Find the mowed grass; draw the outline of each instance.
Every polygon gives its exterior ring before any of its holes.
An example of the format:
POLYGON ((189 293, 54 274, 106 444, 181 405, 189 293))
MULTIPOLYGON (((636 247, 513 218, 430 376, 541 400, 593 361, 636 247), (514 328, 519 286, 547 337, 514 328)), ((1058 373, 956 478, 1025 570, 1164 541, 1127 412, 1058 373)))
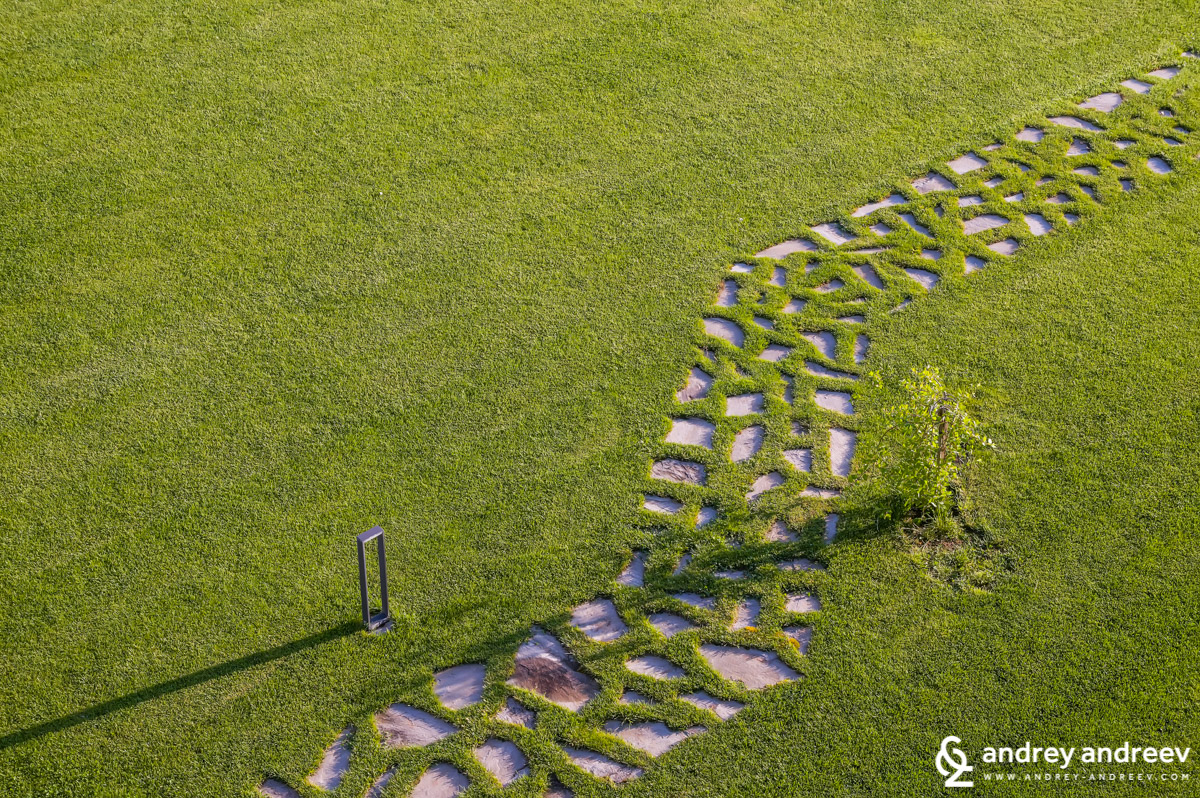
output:
MULTIPOLYGON (((1051 99, 1085 94, 1177 54, 1197 9, 1179 3, 978 3, 798 5, 402 4, 20 4, 0 10, 0 386, 0 795, 246 795, 264 772, 308 762, 346 720, 404 696, 435 669, 512 645, 530 623, 591 595, 618 567, 644 461, 641 442, 660 434, 695 322, 733 253, 772 244, 833 208, 876 197, 890 181, 1010 126, 1051 99), (376 523, 388 530, 397 630, 382 639, 357 635, 352 536, 376 523)), ((1154 384, 1162 397, 1186 397, 1190 372, 1151 331, 1195 336, 1187 193, 1182 190, 1114 218, 1126 231, 1077 230, 1053 253, 1019 260, 1064 293, 1057 302, 1029 295, 1015 270, 900 318, 874 357, 896 370, 929 360, 991 387, 1003 455, 986 481, 985 512, 1016 553, 1018 576, 992 599, 950 598, 915 576, 898 553, 876 540, 842 555, 847 587, 814 647, 813 674, 741 723, 687 747, 639 789, 650 795, 861 792, 878 780, 930 787, 929 755, 944 732, 967 735, 991 722, 1015 737, 1039 723, 1122 729, 1185 716, 1188 612, 1186 529, 1196 514, 1188 407, 1163 410, 1137 393, 1154 384), (1103 250, 1124 291, 1094 279, 1085 253, 1103 250), (1177 674, 1159 687, 1113 667, 1120 654, 1150 675, 1177 674), (1009 702, 1004 713, 980 709, 978 698, 1009 702), (1029 364, 1012 346, 1038 346, 1029 364), (1091 338, 1065 322, 1083 316, 1091 338)))

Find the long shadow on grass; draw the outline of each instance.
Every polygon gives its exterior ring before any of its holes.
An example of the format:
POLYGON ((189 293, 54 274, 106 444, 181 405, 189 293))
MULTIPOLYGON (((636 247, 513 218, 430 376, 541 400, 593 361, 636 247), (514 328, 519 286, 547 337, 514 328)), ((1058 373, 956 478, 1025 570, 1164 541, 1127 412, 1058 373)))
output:
POLYGON ((134 692, 23 730, 17 730, 0 738, 0 751, 48 734, 65 730, 84 722, 96 719, 199 684, 286 657, 303 650, 352 634, 361 628, 361 623, 347 622, 326 630, 279 646, 254 653, 141 689, 134 692))

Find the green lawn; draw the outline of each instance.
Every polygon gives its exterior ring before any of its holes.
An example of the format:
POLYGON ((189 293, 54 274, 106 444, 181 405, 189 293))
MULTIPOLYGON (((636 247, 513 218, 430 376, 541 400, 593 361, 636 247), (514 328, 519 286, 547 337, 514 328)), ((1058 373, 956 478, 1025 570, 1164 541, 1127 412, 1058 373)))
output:
MULTIPOLYGON (((266 770, 306 771, 337 728, 421 686, 431 670, 510 647, 526 628, 603 588, 624 559, 650 441, 658 436, 698 319, 734 254, 760 249, 1016 125, 1056 99, 1085 96, 1195 46, 1196 3, 1081 2, 618 5, 584 4, 9 5, 0 11, 0 571, 0 791, 2 796, 247 796, 266 770), (377 523, 388 530, 397 630, 381 638, 358 635, 352 536, 377 523)), ((926 362, 983 387, 999 454, 983 472, 979 509, 1011 553, 1015 572, 990 596, 955 595, 924 580, 894 543, 875 538, 844 549, 804 683, 774 692, 743 718, 685 746, 629 795, 811 795, 928 794, 938 784, 930 758, 944 734, 997 739, 1150 739, 1200 746, 1195 531, 1200 515, 1195 352, 1200 351, 1200 186, 1185 172, 1161 192, 1127 198, 1079 227, 900 314, 874 340, 873 361, 892 376, 926 362)))

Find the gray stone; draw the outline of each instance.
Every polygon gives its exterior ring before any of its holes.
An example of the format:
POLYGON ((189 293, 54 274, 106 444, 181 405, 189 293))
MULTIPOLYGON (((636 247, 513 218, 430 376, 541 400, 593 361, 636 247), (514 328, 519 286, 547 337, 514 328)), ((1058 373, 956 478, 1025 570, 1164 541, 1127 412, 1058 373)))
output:
POLYGON ((655 722, 631 724, 618 721, 610 721, 603 726, 605 731, 616 736, 632 747, 636 748, 653 757, 658 757, 689 737, 702 733, 707 730, 699 725, 682 731, 673 731, 662 722, 655 722))
POLYGON ((651 478, 658 479, 684 484, 705 485, 707 477, 706 469, 703 464, 669 458, 653 463, 651 470, 651 478))
POLYGON ((927 290, 931 290, 936 286, 940 279, 939 275, 933 272, 921 269, 905 267, 903 270, 907 275, 918 283, 927 290))
POLYGON ((386 770, 378 777, 377 777, 362 798, 383 798, 385 789, 395 776, 396 768, 392 767, 386 770))
POLYGON ((696 527, 701 528, 717 518, 718 512, 716 508, 705 506, 700 508, 697 515, 696 527))
POLYGON ((1106 113, 1110 112, 1122 104, 1125 100, 1120 93, 1114 92, 1106 92, 1090 98, 1079 104, 1079 107, 1088 110, 1094 110, 1106 113))
POLYGON ((575 765, 596 778, 609 781, 614 784, 622 784, 639 778, 644 771, 640 768, 620 763, 594 751, 563 746, 563 750, 575 765))
POLYGON ((1166 160, 1157 156, 1152 156, 1147 161, 1147 169, 1158 174, 1166 174, 1171 172, 1172 168, 1166 160))
POLYGON ((738 283, 734 280, 725 280, 720 290, 715 305, 722 307, 732 307, 736 305, 738 300, 738 283))
POLYGON ((990 188, 995 188, 1002 184, 1005 180, 1001 177, 997 176, 989 179, 983 183, 984 185, 990 188))
POLYGON ((1046 199, 1046 202, 1052 204, 1065 204, 1072 201, 1071 197, 1065 193, 1060 192, 1046 199))
POLYGON ((300 798, 300 794, 294 789, 288 785, 275 779, 265 779, 257 788, 258 792, 265 798, 300 798))
POLYGON ((668 497, 650 494, 646 494, 643 498, 643 505, 646 510, 653 512, 665 514, 673 514, 678 512, 683 507, 682 503, 668 497))
POLYGON ((1049 121, 1058 125, 1074 129, 1079 129, 1094 132, 1100 131, 1103 129, 1088 121, 1072 116, 1056 116, 1050 117, 1049 121))
POLYGON ((940 250, 932 249, 923 249, 921 252, 921 257, 931 260, 938 260, 941 258, 942 254, 940 250))
POLYGON ((854 360, 856 364, 860 364, 864 362, 868 353, 869 345, 869 338, 864 334, 860 334, 856 336, 854 347, 854 360))
POLYGON ((807 372, 813 376, 837 379, 843 379, 855 381, 859 379, 858 375, 831 369, 821 364, 814 361, 805 361, 805 367, 807 372))
POLYGON ((759 316, 755 316, 753 320, 756 325, 765 330, 774 330, 775 326, 773 321, 767 318, 759 316))
POLYGON ((434 675, 434 691, 441 703, 449 709, 460 710, 477 703, 482 699, 486 672, 485 666, 481 664, 465 664, 442 670, 434 675))
POLYGON ((438 763, 425 770, 410 794, 411 798, 454 798, 466 790, 470 783, 468 778, 455 768, 447 763, 438 763))
POLYGON ((1078 215, 1070 213, 1064 213, 1064 218, 1068 225, 1073 225, 1077 223, 1080 217, 1078 215))
POLYGON ((851 215, 856 218, 868 215, 879 209, 905 203, 906 199, 901 194, 892 194, 880 201, 861 206, 853 211, 851 215))
POLYGON ((965 174, 982 168, 988 164, 987 160, 972 152, 969 152, 949 162, 947 166, 958 175, 965 174))
POLYGON ((1115 147, 1122 150, 1126 149, 1132 146, 1136 143, 1134 140, 1124 139, 1118 139, 1113 142, 1115 147))
POLYGON ((697 627, 694 623, 676 614, 663 612, 650 614, 647 619, 650 625, 666 638, 670 638, 680 633, 697 627))
POLYGON ((856 432, 836 427, 831 427, 830 432, 830 460, 832 473, 837 476, 849 476, 853 457, 856 445, 856 432))
POLYGON ((1162 80, 1168 80, 1177 76, 1181 70, 1179 66, 1170 66, 1162 68, 1147 73, 1152 77, 1162 80))
POLYGON ((844 287, 845 283, 840 279, 836 278, 816 287, 814 290, 821 293, 831 293, 844 287))
POLYGON ((577 711, 600 692, 599 685, 589 676, 580 672, 574 667, 575 661, 555 638, 535 627, 532 636, 517 650, 514 673, 508 684, 540 695, 549 701, 569 710, 577 711))
POLYGON ((796 535, 790 531, 784 522, 780 519, 776 519, 770 526, 765 535, 765 539, 769 542, 777 542, 786 543, 795 542, 797 539, 796 535))
POLYGON ((609 642, 617 639, 626 633, 627 628, 612 601, 608 599, 596 599, 577 606, 573 609, 570 623, 590 639, 599 642, 609 642))
POLYGON ((813 231, 821 236, 835 245, 841 245, 852 241, 858 237, 843 228, 840 224, 833 222, 823 223, 813 227, 813 231))
POLYGON ((1004 197, 1004 201, 1011 203, 1019 202, 1024 200, 1025 196, 1024 192, 1018 192, 1011 195, 1004 197))
POLYGON ((809 594, 790 594, 786 595, 785 608, 787 612, 796 613, 808 613, 821 611, 822 606, 820 601, 816 596, 809 594))
POLYGON ((767 283, 773 286, 783 288, 786 284, 786 277, 787 273, 785 268, 776 266, 773 270, 771 278, 767 283))
POLYGON ((831 360, 836 359, 836 348, 837 342, 833 333, 826 331, 808 332, 802 333, 802 337, 808 341, 822 356, 831 360))
POLYGON ((673 576, 679 576, 690 564, 693 558, 692 554, 688 553, 685 553, 680 556, 672 573, 673 576))
POLYGON ((716 604, 715 599, 711 597, 706 597, 693 593, 676 593, 671 594, 673 598, 689 606, 701 609, 710 610, 714 608, 716 604))
POLYGON ((1127 178, 1123 178, 1118 181, 1123 191, 1128 192, 1133 190, 1134 184, 1133 180, 1127 178))
POLYGON ((1002 255, 1011 255, 1015 253, 1019 247, 1019 243, 1016 239, 1010 238, 1005 239, 988 245, 988 249, 1002 255))
POLYGON ((983 268, 987 264, 984 260, 976 256, 967 256, 965 259, 965 273, 970 274, 983 268))
POLYGON ((771 344, 766 347, 763 352, 758 355, 758 359, 770 362, 779 362, 785 359, 792 352, 792 348, 777 344, 771 344))
POLYGON ((1020 141, 1032 143, 1038 143, 1044 138, 1045 132, 1039 128, 1029 127, 1025 127, 1016 134, 1015 138, 1020 141))
POLYGON ((745 263, 736 263, 731 266, 730 271, 734 273, 751 273, 754 271, 754 267, 745 263))
POLYGON ((641 587, 644 585, 646 552, 642 551, 635 551, 630 561, 618 576, 616 580, 619 585, 630 587, 641 587))
POLYGON ((688 381, 686 386, 676 393, 677 400, 681 402, 688 402, 706 397, 713 383, 713 378, 701 369, 697 367, 693 367, 690 372, 688 381))
POLYGON ((853 267, 854 273, 861 279, 873 288, 880 290, 885 290, 886 286, 874 268, 867 265, 853 267))
POLYGON ((646 655, 629 660, 625 664, 626 668, 634 673, 658 680, 666 681, 667 680, 686 678, 686 673, 683 669, 666 659, 655 655, 646 655))
POLYGON ((900 218, 911 228, 918 233, 927 237, 932 237, 932 233, 929 228, 924 225, 917 220, 914 214, 909 213, 900 214, 900 218))
POLYGON ((792 404, 794 399, 794 379, 792 376, 782 373, 781 378, 785 384, 783 395, 783 399, 787 404, 792 404))
POLYGON ((413 707, 397 703, 380 712, 375 714, 375 725, 381 736, 384 748, 423 747, 443 739, 456 731, 454 726, 441 719, 413 707))
POLYGON ((536 713, 510 697, 496 715, 496 719, 501 722, 530 729, 535 729, 537 718, 536 713))
POLYGON ((1036 236, 1040 236, 1052 231, 1052 226, 1048 220, 1043 216, 1039 214, 1025 214, 1024 219, 1032 234, 1036 236))
POLYGON ((810 646, 812 634, 812 627, 803 626, 801 627, 784 627, 782 631, 790 638, 794 641, 795 647, 799 654, 806 655, 810 646))
POLYGON ((1137 93, 1142 94, 1149 93, 1153 84, 1135 79, 1128 79, 1121 82, 1121 86, 1128 88, 1137 93))
POLYGON ((712 449, 712 437, 716 427, 712 423, 700 418, 677 418, 672 420, 672 426, 664 440, 669 443, 700 446, 708 449, 712 449))
POLYGON ((798 678, 799 674, 782 662, 774 652, 738 647, 703 644, 699 650, 701 655, 713 670, 725 679, 742 683, 747 689, 758 690, 798 678))
POLYGON ((980 195, 967 195, 959 198, 957 202, 958 207, 967 207, 975 205, 982 204, 984 200, 980 195))
POLYGON ((1072 170, 1074 174, 1084 176, 1099 176, 1099 168, 1092 166, 1084 166, 1072 170))
POLYGON ((736 609, 734 619, 730 627, 733 631, 744 629, 755 625, 761 611, 761 605, 758 599, 752 598, 746 598, 741 601, 736 609))
POLYGON ((788 314, 794 314, 802 312, 807 304, 805 300, 796 299, 792 299, 782 308, 782 312, 788 314))
POLYGON ((555 777, 551 776, 547 790, 542 794, 542 798, 574 798, 574 793, 559 782, 555 777))
POLYGON ((911 185, 917 193, 923 195, 939 191, 946 191, 953 190, 955 187, 952 182, 940 174, 934 172, 930 172, 926 175, 911 182, 911 185))
POLYGON ((865 323, 865 316, 858 314, 854 314, 856 315, 841 316, 837 318, 837 321, 844 323, 857 324, 861 324, 865 323))
POLYGON ((1093 152, 1091 147, 1084 139, 1074 138, 1067 152, 1067 156, 1076 156, 1093 152))
POLYGON ((775 259, 778 260, 796 252, 804 252, 813 251, 817 249, 816 245, 810 241, 801 239, 791 239, 765 249, 756 253, 756 257, 775 259))
POLYGON ((826 570, 825 566, 819 563, 814 562, 806 558, 799 558, 797 559, 778 563, 777 566, 780 570, 787 571, 822 571, 826 570))
POLYGON ((624 706, 645 705, 652 705, 652 701, 636 691, 628 690, 622 694, 617 703, 624 706))
POLYGON ((840 517, 838 513, 830 513, 825 517, 824 540, 826 544, 832 543, 836 536, 838 524, 840 517))
POLYGON ((706 333, 740 348, 744 342, 744 332, 737 324, 727 319, 710 317, 703 320, 706 333))
POLYGON ((756 425, 739 431, 736 435, 732 446, 731 459, 735 462, 742 462, 749 459, 761 449, 764 438, 764 428, 756 425))
POLYGON ((869 227, 870 231, 876 235, 882 237, 889 235, 893 231, 887 224, 881 223, 877 223, 869 227))
POLYGON ((530 773, 527 760, 517 745, 511 741, 489 738, 486 742, 474 749, 474 755, 483 767, 504 787, 530 773))
POLYGON ((975 234, 1000 227, 1008 223, 1011 220, 997 214, 989 214, 980 215, 970 219, 964 220, 963 225, 964 233, 969 234, 975 234))
POLYGON ((308 782, 319 789, 327 791, 337 790, 349 768, 351 752, 350 747, 350 741, 354 732, 354 726, 347 726, 325 751, 322 759, 317 768, 308 778, 308 782))
POLYGON ((782 452, 786 461, 798 470, 807 473, 811 472, 812 466, 812 458, 811 449, 789 449, 782 452))
POLYGON ((763 404, 763 396, 760 392, 726 397, 726 416, 741 416, 757 414, 762 412, 763 404))
POLYGON ((854 413, 851 394, 847 392, 817 389, 814 398, 816 404, 823 409, 842 414, 849 415, 854 413))
POLYGON ((737 701, 718 699, 703 691, 680 696, 680 699, 715 715, 723 721, 730 719, 743 709, 745 705, 737 701))
POLYGON ((757 478, 751 486, 751 490, 746 495, 746 501, 752 502, 771 489, 781 486, 785 483, 785 478, 779 472, 771 472, 757 478))

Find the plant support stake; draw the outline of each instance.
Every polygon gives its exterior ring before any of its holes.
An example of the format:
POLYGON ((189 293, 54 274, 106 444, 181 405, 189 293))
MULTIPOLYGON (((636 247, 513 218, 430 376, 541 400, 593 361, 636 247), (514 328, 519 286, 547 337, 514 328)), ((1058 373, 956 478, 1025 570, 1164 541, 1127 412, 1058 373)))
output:
POLYGON ((377 526, 357 536, 357 551, 363 623, 368 631, 385 630, 390 621, 386 564, 385 536, 381 527, 377 526), (379 613, 371 615, 367 576, 366 557, 366 544, 375 539, 376 543, 381 599, 381 609, 379 613))

